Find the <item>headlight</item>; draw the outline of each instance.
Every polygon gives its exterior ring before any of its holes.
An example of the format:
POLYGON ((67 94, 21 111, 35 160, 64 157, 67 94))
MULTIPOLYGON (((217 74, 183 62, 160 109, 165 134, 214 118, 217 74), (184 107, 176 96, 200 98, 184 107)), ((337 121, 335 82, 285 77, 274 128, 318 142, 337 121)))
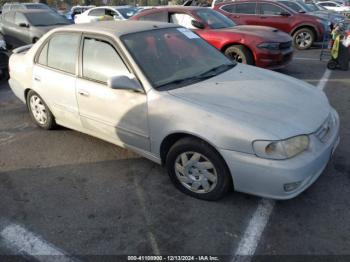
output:
POLYGON ((279 47, 280 43, 262 43, 256 46, 259 48, 262 48, 270 50, 279 50, 279 47))
POLYGON ((307 149, 309 145, 309 137, 306 135, 302 135, 294 137, 285 140, 275 141, 258 140, 253 142, 253 148, 256 155, 263 158, 272 159, 276 159, 280 160, 289 158, 293 157, 307 149))

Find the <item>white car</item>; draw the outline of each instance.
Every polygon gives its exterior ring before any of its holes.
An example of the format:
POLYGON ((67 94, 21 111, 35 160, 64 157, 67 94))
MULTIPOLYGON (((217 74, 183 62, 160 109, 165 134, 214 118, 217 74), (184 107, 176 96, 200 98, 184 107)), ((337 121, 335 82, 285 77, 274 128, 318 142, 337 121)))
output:
POLYGON ((126 20, 128 19, 138 12, 139 9, 137 7, 127 6, 101 6, 103 7, 98 7, 92 8, 86 11, 81 14, 75 16, 74 20, 76 24, 95 22, 102 20, 126 20), (106 19, 106 17, 110 17, 110 19, 106 19))
POLYGON ((33 121, 43 129, 52 129, 56 123, 100 138, 120 146, 129 148, 155 162, 166 166, 171 180, 181 191, 200 199, 215 200, 221 197, 230 189, 271 198, 284 199, 295 197, 311 185, 322 173, 339 142, 339 117, 321 90, 302 81, 271 71, 233 62, 193 32, 175 24, 139 21, 104 22, 66 26, 52 30, 31 47, 23 47, 14 50, 9 62, 10 72, 10 87, 19 99, 26 103, 33 121))
POLYGON ((340 5, 342 4, 332 1, 326 1, 322 2, 319 2, 316 4, 329 10, 330 10, 338 12, 350 12, 350 6, 340 5))

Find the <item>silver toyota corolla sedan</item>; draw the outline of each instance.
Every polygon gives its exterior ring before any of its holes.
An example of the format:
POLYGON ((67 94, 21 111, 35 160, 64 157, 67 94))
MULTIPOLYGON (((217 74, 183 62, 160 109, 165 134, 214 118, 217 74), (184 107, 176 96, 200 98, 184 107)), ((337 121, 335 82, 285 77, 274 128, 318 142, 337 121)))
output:
POLYGON ((322 91, 302 81, 274 72, 231 62, 217 50, 192 32, 176 25, 153 22, 126 21, 122 22, 105 22, 63 27, 49 32, 31 47, 23 47, 16 50, 10 59, 10 85, 13 91, 27 106, 31 116, 37 125, 45 129, 53 129, 57 124, 89 134, 123 147, 130 148, 148 159, 166 166, 172 182, 182 191, 199 199, 214 200, 219 198, 232 188, 238 191, 270 198, 285 199, 294 197, 311 185, 321 174, 339 142, 339 118, 322 91))

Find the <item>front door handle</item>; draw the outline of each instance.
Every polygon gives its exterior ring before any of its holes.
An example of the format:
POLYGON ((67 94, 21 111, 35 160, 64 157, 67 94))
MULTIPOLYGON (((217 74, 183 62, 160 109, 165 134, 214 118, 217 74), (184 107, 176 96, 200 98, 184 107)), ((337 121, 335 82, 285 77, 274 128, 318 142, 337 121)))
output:
POLYGON ((42 79, 38 76, 34 76, 34 80, 40 82, 41 80, 42 79))
POLYGON ((88 97, 89 95, 90 94, 86 91, 84 90, 80 90, 78 91, 79 95, 88 97))
POLYGON ((235 18, 239 18, 241 17, 237 15, 235 15, 231 17, 235 18))

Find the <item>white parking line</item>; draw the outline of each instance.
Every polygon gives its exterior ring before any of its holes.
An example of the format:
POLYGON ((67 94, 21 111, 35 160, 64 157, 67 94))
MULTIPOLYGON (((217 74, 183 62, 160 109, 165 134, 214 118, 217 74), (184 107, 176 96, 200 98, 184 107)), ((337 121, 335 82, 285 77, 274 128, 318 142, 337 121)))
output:
POLYGON ((298 57, 293 57, 294 60, 298 60, 311 61, 320 61, 320 59, 312 58, 298 57))
MULTIPOLYGON (((275 204, 275 200, 262 199, 259 203, 257 208, 252 217, 236 250, 235 255, 233 261, 236 261, 238 256, 248 256, 244 260, 245 262, 249 262, 254 254, 259 243, 262 234, 268 222, 270 216, 273 210, 275 204)), ((328 81, 332 71, 327 68, 322 77, 318 83, 316 87, 322 90, 324 89, 328 81)))
POLYGON ((237 249, 234 256, 253 256, 265 227, 273 210, 274 205, 275 201, 267 199, 262 199, 259 203, 258 207, 254 213, 239 244, 237 249))
POLYGON ((326 70, 323 75, 319 82, 318 81, 317 88, 318 88, 322 90, 324 89, 327 83, 332 72, 331 70, 327 69, 326 70))
POLYGON ((32 257, 39 261, 51 261, 70 262, 77 261, 67 256, 63 251, 62 251, 50 244, 40 238, 19 225, 14 224, 10 224, 1 231, 0 236, 8 247, 12 249, 15 252, 22 255, 32 257))

